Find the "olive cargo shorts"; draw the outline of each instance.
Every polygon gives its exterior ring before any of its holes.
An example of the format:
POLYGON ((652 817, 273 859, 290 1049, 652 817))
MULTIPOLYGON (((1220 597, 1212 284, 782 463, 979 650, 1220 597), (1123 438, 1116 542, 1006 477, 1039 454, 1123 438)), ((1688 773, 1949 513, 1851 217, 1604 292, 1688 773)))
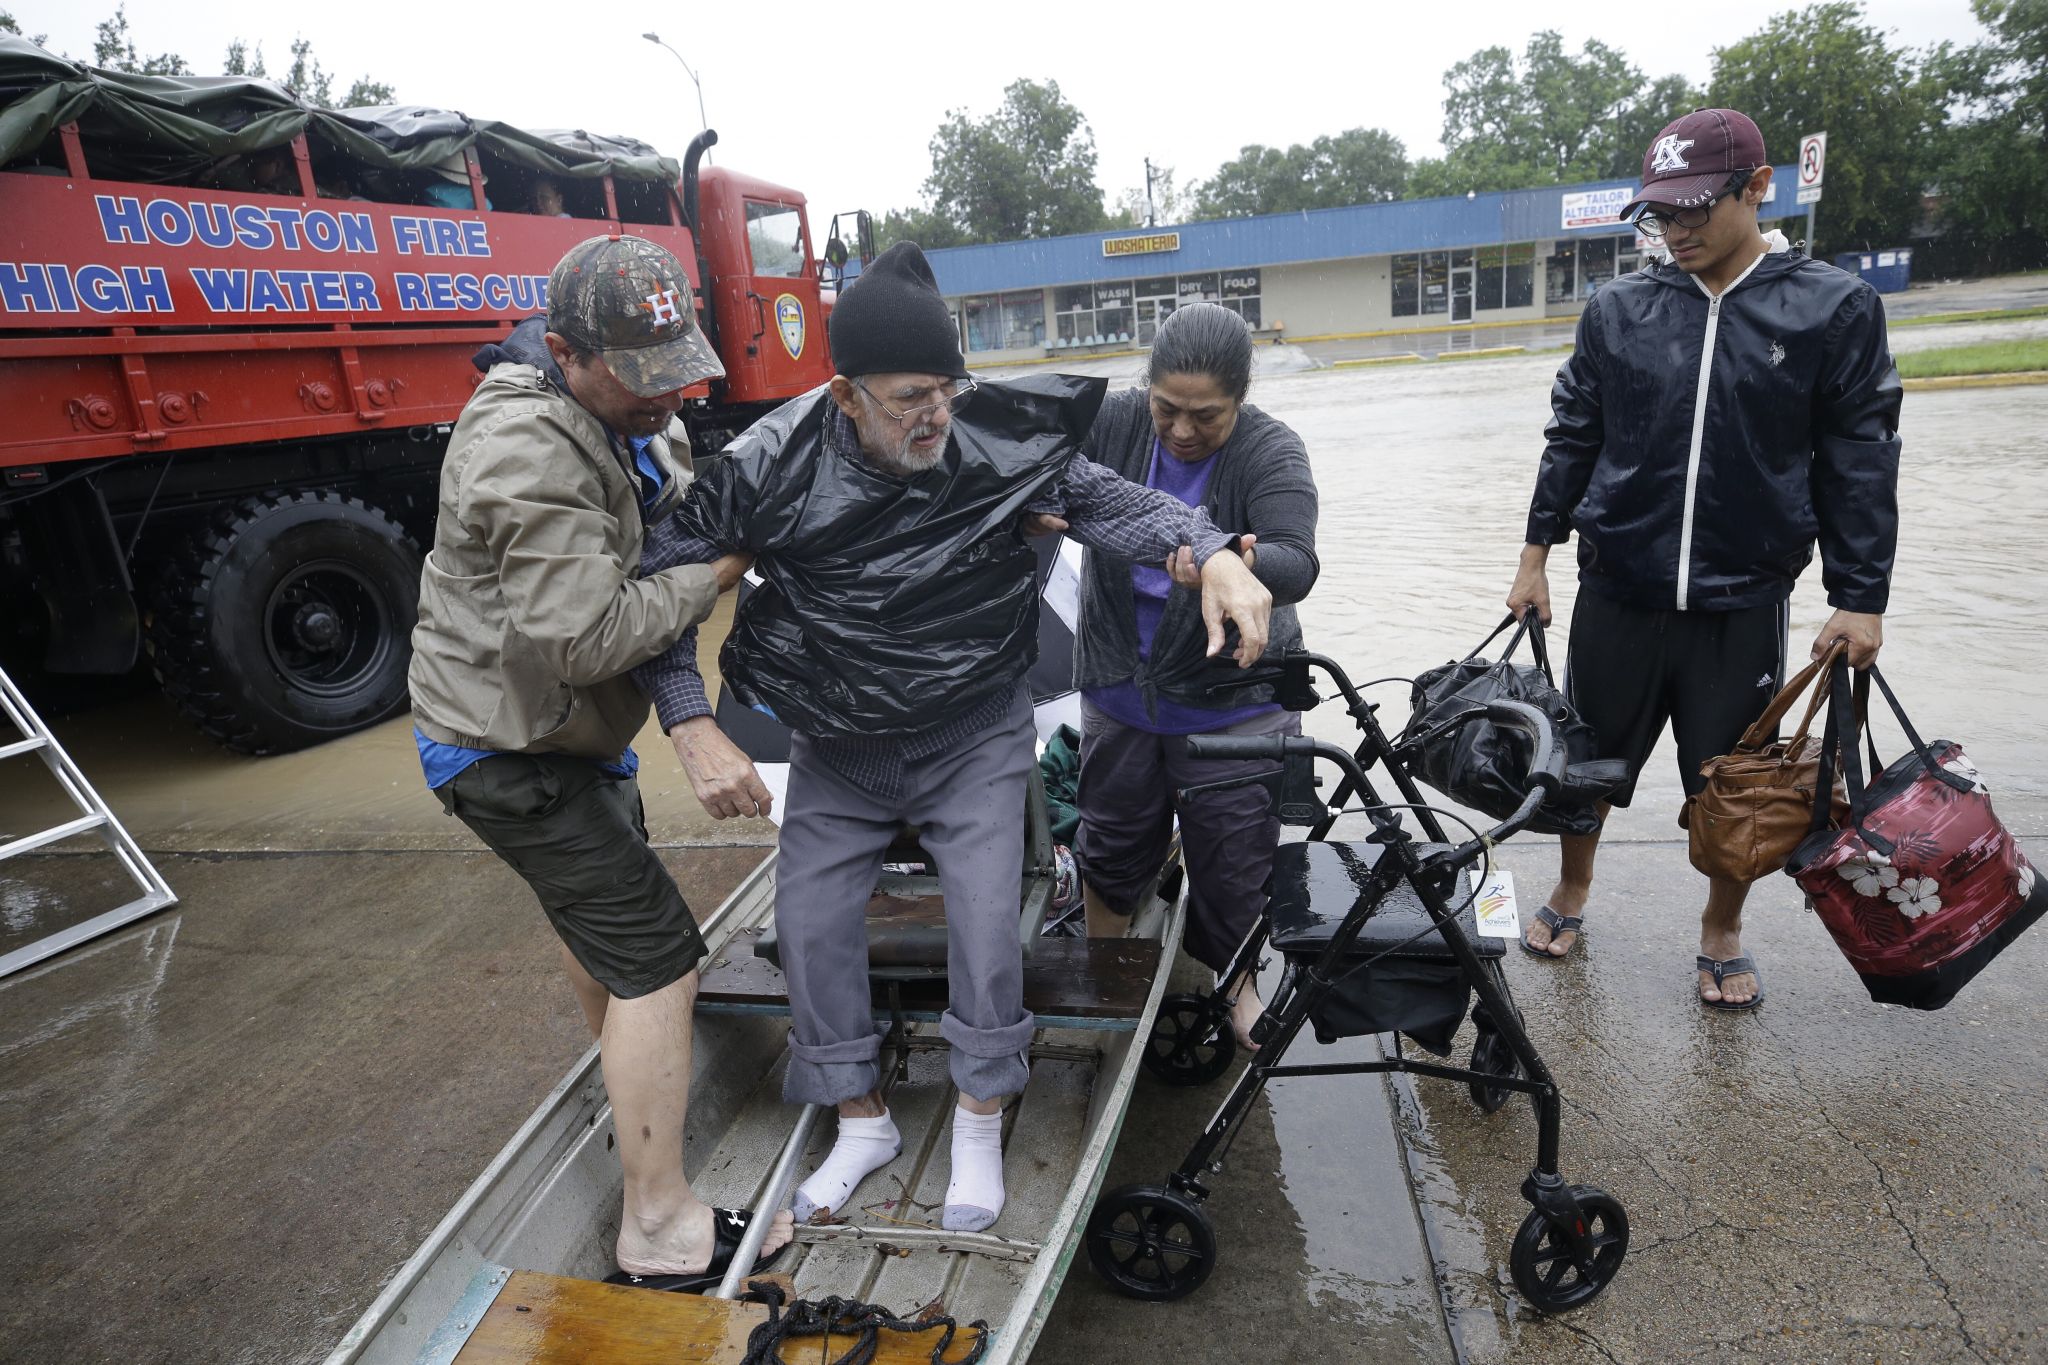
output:
POLYGON ((476 761, 434 792, 444 805, 530 885, 558 936, 585 970, 617 999, 632 999, 658 991, 685 976, 706 954, 698 927, 676 884, 649 845, 636 779, 608 775, 596 761, 566 755, 501 753, 476 761))

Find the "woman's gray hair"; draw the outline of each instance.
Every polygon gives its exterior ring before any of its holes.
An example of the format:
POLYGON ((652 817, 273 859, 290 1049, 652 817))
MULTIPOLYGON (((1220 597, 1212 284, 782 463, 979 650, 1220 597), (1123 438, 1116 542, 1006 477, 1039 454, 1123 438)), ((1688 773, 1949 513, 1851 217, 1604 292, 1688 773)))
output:
POLYGON ((1146 369, 1146 383, 1153 384, 1166 375, 1195 374, 1209 377, 1234 401, 1241 403, 1248 392, 1251 374, 1253 341, 1251 329, 1239 314, 1214 302, 1194 302, 1179 307, 1159 327, 1146 369))

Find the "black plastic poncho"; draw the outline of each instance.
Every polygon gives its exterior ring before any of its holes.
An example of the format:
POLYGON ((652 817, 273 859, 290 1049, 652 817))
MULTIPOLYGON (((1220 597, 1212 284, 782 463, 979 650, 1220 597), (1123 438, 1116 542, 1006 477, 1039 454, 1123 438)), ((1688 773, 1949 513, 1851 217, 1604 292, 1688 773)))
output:
POLYGON ((953 438, 940 465, 910 479, 890 476, 832 449, 824 428, 831 399, 820 392, 780 424, 773 414, 699 477, 681 513, 686 530, 717 545, 754 551, 764 585, 743 603, 719 662, 725 683, 746 704, 765 707, 800 734, 832 738, 905 735, 927 730, 1017 684, 1035 659, 1039 626, 1037 557, 1018 529, 1025 509, 1054 489, 1083 442, 1107 387, 1101 379, 1047 373, 1008 383, 982 383, 953 422, 953 438))

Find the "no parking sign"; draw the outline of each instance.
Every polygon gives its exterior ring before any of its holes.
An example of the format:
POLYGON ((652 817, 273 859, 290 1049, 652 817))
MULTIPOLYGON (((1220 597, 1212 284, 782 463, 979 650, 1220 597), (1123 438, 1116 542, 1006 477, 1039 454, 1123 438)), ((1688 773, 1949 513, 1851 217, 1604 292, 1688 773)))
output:
POLYGON ((1826 151, 1827 135, 1824 131, 1806 135, 1801 139, 1797 171, 1798 184, 1796 202, 1800 204, 1809 204, 1821 198, 1826 151))

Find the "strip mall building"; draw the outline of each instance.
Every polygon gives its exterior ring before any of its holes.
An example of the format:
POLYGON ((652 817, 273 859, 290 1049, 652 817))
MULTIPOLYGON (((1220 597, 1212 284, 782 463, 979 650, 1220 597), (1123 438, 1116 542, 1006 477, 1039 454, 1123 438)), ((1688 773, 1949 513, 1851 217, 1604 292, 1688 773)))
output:
MULTIPOLYGON (((1242 314, 1263 337, 1296 340, 1574 317, 1599 285, 1637 267, 1648 244, 1614 216, 1631 199, 1634 180, 1347 207, 931 251, 930 262, 956 319, 971 366, 1149 346, 1161 321, 1183 302, 1211 299, 1242 314)), ((1793 167, 1777 167, 1762 213, 1766 221, 1804 213, 1793 202, 1793 167)))

